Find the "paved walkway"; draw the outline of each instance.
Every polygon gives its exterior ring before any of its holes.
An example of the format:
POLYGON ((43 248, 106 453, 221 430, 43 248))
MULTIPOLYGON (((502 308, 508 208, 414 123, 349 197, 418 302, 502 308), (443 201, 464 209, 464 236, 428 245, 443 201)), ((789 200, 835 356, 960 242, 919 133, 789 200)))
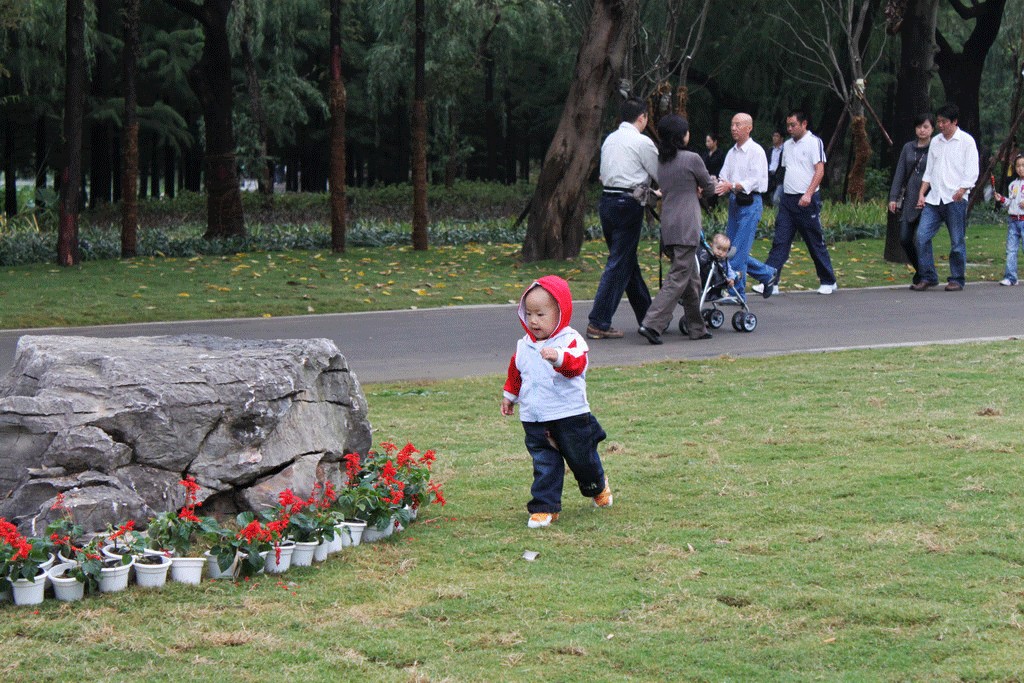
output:
MULTIPOLYGON (((810 292, 787 292, 767 300, 752 294, 750 304, 759 321, 754 333, 735 333, 729 321, 735 308, 725 307, 726 321, 710 341, 690 341, 678 333, 679 309, 662 346, 652 346, 639 336, 627 301, 622 303, 612 324, 627 333, 623 340, 591 340, 592 366, 629 365, 653 361, 710 358, 725 354, 738 357, 1014 338, 1024 336, 1024 287, 1002 287, 994 283, 970 283, 962 293, 946 293, 940 288, 919 293, 900 288, 843 289, 829 297, 810 292)), ((443 379, 504 373, 518 338, 522 335, 513 304, 365 313, 312 315, 294 317, 136 324, 95 327, 0 331, 0 372, 6 373, 12 365, 16 341, 22 334, 67 334, 106 337, 198 333, 257 339, 327 337, 336 342, 362 383, 443 379)), ((573 326, 584 331, 591 301, 575 301, 573 326)))

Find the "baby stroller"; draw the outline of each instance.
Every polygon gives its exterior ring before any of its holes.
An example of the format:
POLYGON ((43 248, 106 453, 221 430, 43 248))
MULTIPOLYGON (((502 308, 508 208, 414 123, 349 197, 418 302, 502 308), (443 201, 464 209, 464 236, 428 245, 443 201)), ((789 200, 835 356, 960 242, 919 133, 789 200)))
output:
MULTIPOLYGON (((718 261, 702 233, 696 257, 698 263, 702 285, 700 304, 701 315, 708 327, 712 329, 719 329, 725 322, 725 312, 720 309, 719 305, 737 305, 742 308, 732 315, 732 327, 739 332, 753 332, 757 324, 757 317, 749 309, 746 302, 733 285, 728 284, 728 265, 725 259, 718 261), (725 295, 720 294, 724 289, 725 295)), ((688 334, 688 327, 684 316, 679 322, 680 333, 688 334)), ((734 256, 735 248, 729 250, 728 257, 734 256)))

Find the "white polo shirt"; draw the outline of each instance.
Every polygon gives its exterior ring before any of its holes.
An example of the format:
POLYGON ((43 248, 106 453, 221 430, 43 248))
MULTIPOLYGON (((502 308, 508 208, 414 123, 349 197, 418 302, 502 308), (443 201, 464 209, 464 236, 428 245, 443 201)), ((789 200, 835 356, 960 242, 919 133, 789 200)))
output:
POLYGON ((767 158, 763 148, 750 137, 743 145, 735 145, 728 151, 722 168, 718 177, 732 183, 738 183, 743 187, 743 191, 749 193, 767 191, 768 168, 767 158))
POLYGON ((603 186, 628 189, 649 181, 649 177, 657 181, 658 163, 658 152, 655 143, 648 137, 639 132, 632 123, 622 122, 618 128, 606 137, 601 149, 600 168, 600 177, 603 186))
POLYGON ((951 138, 947 140, 941 133, 933 137, 929 147, 927 162, 922 181, 931 184, 925 199, 927 204, 936 205, 954 202, 952 196, 959 188, 966 188, 965 199, 979 177, 979 156, 976 144, 972 136, 958 128, 951 138))
POLYGON ((808 130, 799 140, 791 138, 784 142, 781 164, 786 170, 783 182, 783 193, 788 194, 804 194, 810 186, 815 172, 816 163, 826 163, 826 157, 823 143, 819 138, 808 130))

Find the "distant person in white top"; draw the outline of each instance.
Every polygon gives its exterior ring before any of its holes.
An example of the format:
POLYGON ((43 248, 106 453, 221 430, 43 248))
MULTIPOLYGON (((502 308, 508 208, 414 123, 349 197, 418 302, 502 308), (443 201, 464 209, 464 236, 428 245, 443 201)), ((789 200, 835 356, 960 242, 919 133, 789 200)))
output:
POLYGON ((799 232, 813 261, 820 284, 818 294, 831 294, 838 289, 830 257, 824 240, 820 217, 822 204, 819 187, 824 175, 826 157, 822 140, 808 130, 808 122, 805 113, 795 109, 786 118, 786 128, 792 137, 784 143, 781 163, 785 171, 783 182, 783 191, 776 220, 774 240, 766 264, 780 273, 788 259, 794 235, 799 232))
POLYGON ((1004 277, 999 283, 1004 286, 1014 286, 1018 283, 1017 272, 1018 251, 1024 243, 1024 155, 1016 155, 1013 164, 1017 177, 1009 186, 1006 196, 994 192, 994 198, 998 204, 1007 207, 1009 216, 1006 246, 1006 264, 1004 277))
POLYGON ((949 257, 950 274, 945 290, 953 292, 962 291, 965 285, 966 251, 965 235, 968 194, 979 176, 979 157, 977 145, 972 137, 958 127, 959 108, 954 104, 947 104, 936 111, 936 125, 940 132, 931 142, 917 203, 922 212, 917 235, 917 245, 920 281, 910 287, 914 291, 924 291, 939 284, 933 256, 932 241, 941 223, 945 222, 951 242, 949 257))
POLYGON ((715 190, 716 195, 729 195, 728 218, 726 234, 735 250, 728 263, 738 275, 734 286, 741 297, 745 298, 745 282, 747 273, 765 285, 764 296, 770 297, 777 282, 776 270, 751 257, 750 253, 763 209, 761 193, 767 191, 768 177, 768 164, 764 149, 750 137, 753 126, 752 116, 745 113, 737 113, 731 121, 731 134, 736 144, 727 153, 715 190))
POLYGON ((626 100, 620 108, 621 120, 619 127, 606 138, 601 148, 600 173, 603 189, 599 210, 602 230, 610 253, 595 296, 585 335, 592 339, 621 338, 624 333, 611 327, 612 318, 625 292, 637 320, 641 325, 652 300, 638 263, 637 252, 643 222, 644 206, 633 194, 637 187, 658 180, 658 150, 652 139, 642 134, 648 123, 647 104, 639 100, 626 100))

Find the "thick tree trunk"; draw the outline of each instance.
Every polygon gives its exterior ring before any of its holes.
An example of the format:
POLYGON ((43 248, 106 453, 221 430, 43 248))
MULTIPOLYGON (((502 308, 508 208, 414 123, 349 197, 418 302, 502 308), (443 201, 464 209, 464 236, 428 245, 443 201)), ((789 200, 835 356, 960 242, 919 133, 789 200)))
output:
POLYGON ((205 129, 205 151, 204 168, 207 196, 207 229, 204 235, 207 239, 245 235, 245 230, 240 189, 237 174, 235 144, 232 120, 233 83, 231 76, 231 58, 227 28, 227 21, 233 0, 205 0, 200 7, 189 0, 164 0, 169 4, 198 21, 204 30, 204 45, 200 61, 190 74, 190 80, 203 106, 205 129))
POLYGON ((946 100, 957 104, 960 110, 959 127, 975 135, 979 132, 980 116, 979 96, 984 64, 988 53, 998 36, 1005 7, 1007 0, 985 0, 966 9, 960 16, 966 20, 974 18, 974 27, 964 44, 962 52, 956 53, 940 33, 936 32, 936 41, 939 47, 935 60, 946 95, 946 100))
POLYGON ((412 137, 413 212, 412 241, 414 250, 425 250, 429 248, 427 206, 426 130, 427 126, 426 108, 425 57, 426 29, 425 0, 415 0, 415 66, 414 97, 411 121, 412 137))
POLYGON ((638 0, 594 0, 590 21, 577 57, 573 80, 558 128, 546 154, 530 210, 527 231, 522 252, 525 261, 530 262, 546 259, 569 259, 578 255, 583 241, 584 187, 599 148, 602 116, 613 85, 621 75, 638 6, 638 0))
POLYGON ((76 266, 80 261, 78 226, 81 179, 82 175, 81 158, 85 91, 84 0, 66 0, 66 71, 63 126, 65 143, 59 212, 58 245, 58 263, 62 266, 76 266))
POLYGON ((910 0, 899 29, 900 41, 900 64, 897 78, 895 128, 893 132, 894 148, 898 151, 903 144, 914 138, 913 121, 915 116, 932 110, 930 86, 935 64, 935 31, 939 0, 910 0))
POLYGON ((342 71, 341 18, 341 0, 330 0, 330 90, 329 97, 331 116, 330 141, 330 179, 331 233, 332 251, 344 253, 346 249, 346 143, 345 138, 347 98, 342 71))
POLYGON ((138 180, 139 151, 138 146, 139 126, 137 116, 137 92, 136 88, 137 62, 140 55, 139 30, 139 16, 140 0, 126 0, 124 10, 124 44, 122 56, 125 108, 124 115, 122 175, 121 258, 134 258, 137 254, 137 232, 138 220, 136 187, 138 180))
MULTIPOLYGON (((112 183, 113 163, 111 146, 113 135, 111 123, 104 121, 94 121, 90 127, 90 179, 89 208, 110 203, 112 194, 112 183)), ((96 60, 91 87, 91 94, 95 101, 102 101, 112 95, 113 66, 106 50, 96 50, 96 60)), ((113 37, 115 22, 115 8, 112 0, 96 0, 97 29, 103 33, 113 37)))

